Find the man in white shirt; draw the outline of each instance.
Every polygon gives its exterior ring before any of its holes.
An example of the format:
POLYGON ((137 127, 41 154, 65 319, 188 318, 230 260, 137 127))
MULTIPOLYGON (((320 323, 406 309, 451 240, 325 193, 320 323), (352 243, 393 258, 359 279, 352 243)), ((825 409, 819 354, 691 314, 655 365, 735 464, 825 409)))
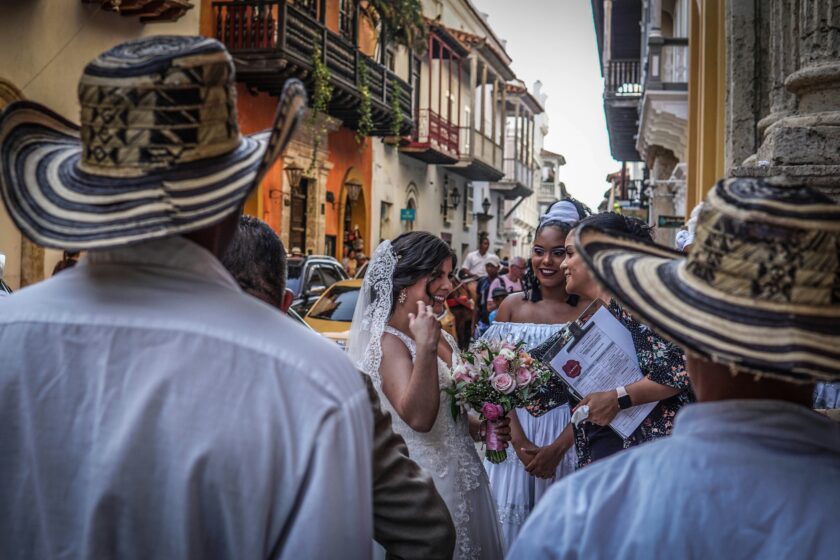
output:
POLYGON ((468 253, 462 265, 462 269, 467 271, 472 276, 482 277, 487 277, 486 264, 491 261, 498 263, 498 257, 493 253, 489 252, 490 241, 486 236, 480 239, 479 249, 468 253))
POLYGON ((232 60, 220 42, 205 38, 161 36, 122 44, 87 65, 79 87, 83 133, 45 108, 33 103, 10 104, 0 119, 0 188, 9 213, 24 233, 38 244, 88 251, 78 265, 6 299, 0 318, 0 504, 0 558, 369 558, 372 544, 371 463, 373 426, 368 394, 355 369, 336 347, 243 292, 218 260, 234 233, 244 201, 282 151, 301 116, 306 99, 301 83, 287 83, 270 135, 242 138, 237 127, 232 60))
POLYGON ((523 291, 522 280, 526 267, 526 260, 522 257, 515 257, 510 261, 509 272, 500 276, 491 283, 489 293, 492 294, 496 288, 503 288, 508 294, 523 291))
MULTIPOLYGON (((710 193, 699 216, 695 244, 688 258, 667 248, 615 236, 582 225, 573 249, 607 290, 658 331, 679 343, 686 351, 688 371, 698 402, 679 411, 671 436, 629 450, 585 468, 555 484, 530 516, 508 556, 517 558, 834 558, 840 549, 836 512, 840 499, 840 425, 810 409, 815 380, 840 380, 840 302, 836 290, 840 269, 836 254, 840 241, 840 207, 824 195, 807 187, 779 186, 747 178, 722 181, 710 193)), ((615 409, 632 407, 628 396, 617 391, 615 409)))

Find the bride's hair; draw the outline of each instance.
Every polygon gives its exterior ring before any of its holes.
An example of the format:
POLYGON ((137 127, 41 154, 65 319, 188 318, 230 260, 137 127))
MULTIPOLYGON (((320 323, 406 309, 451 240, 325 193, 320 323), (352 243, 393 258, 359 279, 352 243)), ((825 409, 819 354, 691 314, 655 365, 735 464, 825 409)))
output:
POLYGON ((408 288, 424 277, 431 276, 426 286, 427 292, 429 282, 440 276, 442 266, 446 259, 451 259, 453 271, 456 265, 456 256, 449 246, 440 238, 428 232, 420 231, 412 231, 400 235, 391 243, 391 247, 397 259, 392 282, 393 289, 391 294, 390 313, 394 311, 399 292, 404 288, 408 288))
MULTIPOLYGON (((542 295, 539 281, 535 274, 529 257, 527 261, 526 271, 523 277, 523 286, 526 299, 532 302, 536 302, 542 300, 542 295)), ((539 234, 544 230, 550 227, 560 230, 565 236, 576 226, 574 224, 554 219, 545 219, 539 223, 534 236, 535 241, 539 234)), ((550 215, 552 206, 564 202, 572 204, 577 212, 579 221, 591 215, 591 210, 583 203, 573 198, 568 198, 561 201, 556 202, 546 211, 546 215, 550 215)), ((570 294, 567 302, 573 306, 577 304, 578 297, 570 294)))

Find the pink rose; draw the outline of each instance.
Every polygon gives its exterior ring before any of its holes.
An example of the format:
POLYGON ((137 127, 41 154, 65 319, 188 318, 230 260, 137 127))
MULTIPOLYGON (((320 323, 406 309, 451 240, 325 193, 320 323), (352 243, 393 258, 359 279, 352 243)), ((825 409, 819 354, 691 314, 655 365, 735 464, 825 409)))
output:
POLYGON ((497 356, 492 363, 493 368, 496 374, 507 374, 509 367, 509 361, 502 356, 497 356))
POLYGON ((503 415, 504 411, 503 407, 499 405, 487 402, 485 402, 481 409, 481 413, 485 419, 492 422, 498 419, 503 415))
POLYGON ((524 367, 520 367, 516 374, 516 382, 518 386, 526 386, 531 384, 533 380, 533 375, 530 369, 524 367))
POLYGON ((491 379, 491 384, 494 389, 504 394, 509 394, 515 390, 516 384, 513 377, 506 373, 499 373, 491 379))

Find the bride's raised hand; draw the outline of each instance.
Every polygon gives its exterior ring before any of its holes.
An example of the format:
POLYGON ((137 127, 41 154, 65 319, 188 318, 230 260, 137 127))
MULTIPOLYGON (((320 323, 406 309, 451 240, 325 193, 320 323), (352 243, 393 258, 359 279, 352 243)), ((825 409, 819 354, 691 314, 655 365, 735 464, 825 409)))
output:
POLYGON ((440 324, 434 315, 432 307, 427 305, 421 301, 417 301, 418 309, 417 314, 409 313, 409 329, 412 334, 418 349, 422 348, 436 352, 440 336, 440 324))

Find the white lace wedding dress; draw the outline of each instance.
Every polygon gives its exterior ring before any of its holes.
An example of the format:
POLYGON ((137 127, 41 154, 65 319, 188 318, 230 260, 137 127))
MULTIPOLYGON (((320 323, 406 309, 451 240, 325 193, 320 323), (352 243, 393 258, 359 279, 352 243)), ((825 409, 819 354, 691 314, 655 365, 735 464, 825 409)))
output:
MULTIPOLYGON (((488 478, 477 454, 474 443, 469 435, 466 415, 461 415, 456 422, 452 417, 447 395, 442 395, 437 418, 432 429, 426 433, 415 432, 396 414, 387 398, 381 390, 381 384, 374 378, 375 385, 380 394, 383 407, 391 413, 394 430, 403 436, 408 446, 410 457, 419 464, 433 477, 436 488, 448 507, 455 526, 457 539, 454 558, 459 559, 491 560, 503 557, 498 518, 495 505, 490 492, 488 478)), ((399 338, 408 347, 413 360, 417 354, 414 339, 387 325, 383 330, 399 338)), ((441 388, 449 384, 449 367, 438 357, 438 377, 441 388)), ((457 347, 453 339, 446 333, 442 333, 453 350, 453 360, 458 359, 457 347)))
MULTIPOLYGON (((484 465, 490 479, 491 491, 499 513, 504 550, 507 551, 530 513, 552 483, 575 470, 576 457, 574 447, 566 453, 558 465, 553 479, 540 479, 529 474, 513 449, 508 449, 507 459, 498 465, 485 460, 484 465)), ((570 410, 568 404, 563 404, 536 418, 524 409, 517 409, 516 414, 526 437, 537 447, 548 445, 555 440, 570 421, 570 410)), ((524 342, 526 350, 530 350, 561 330, 566 324, 545 324, 494 322, 481 338, 489 340, 501 340, 513 343, 524 342)))

